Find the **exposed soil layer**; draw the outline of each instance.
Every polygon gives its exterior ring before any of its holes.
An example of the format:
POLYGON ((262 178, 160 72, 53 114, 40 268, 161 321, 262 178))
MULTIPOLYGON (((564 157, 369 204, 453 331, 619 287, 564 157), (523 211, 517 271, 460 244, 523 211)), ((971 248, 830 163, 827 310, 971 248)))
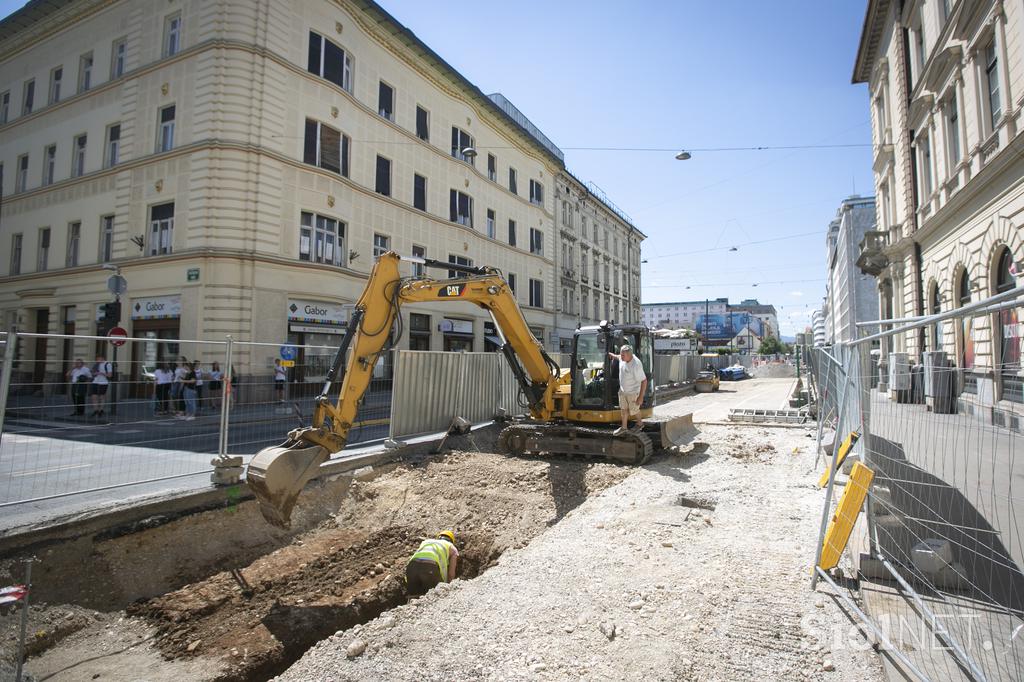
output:
POLYGON ((312 645, 336 632, 367 621, 404 602, 404 565, 420 539, 450 527, 457 533, 461 552, 460 579, 472 578, 489 568, 508 547, 521 547, 592 494, 623 480, 633 469, 610 464, 541 459, 518 459, 492 454, 457 452, 435 459, 409 461, 373 480, 353 482, 336 515, 287 545, 238 568, 235 578, 230 569, 127 608, 127 615, 155 628, 154 646, 168 659, 204 659, 211 680, 261 680, 283 671, 312 645))

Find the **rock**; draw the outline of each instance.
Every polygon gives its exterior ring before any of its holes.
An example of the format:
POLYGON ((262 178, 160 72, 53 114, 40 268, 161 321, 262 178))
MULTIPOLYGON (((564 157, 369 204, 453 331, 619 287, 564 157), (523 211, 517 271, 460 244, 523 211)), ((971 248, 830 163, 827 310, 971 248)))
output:
POLYGON ((187 647, 187 652, 194 652, 200 645, 202 641, 200 638, 191 642, 187 647))
POLYGON ((628 604, 628 608, 635 610, 638 610, 644 606, 644 601, 641 599, 636 599, 628 604))
POLYGON ((616 627, 614 623, 610 622, 603 622, 599 624, 599 630, 609 641, 613 640, 616 634, 616 627))
POLYGON ((395 618, 392 616, 386 616, 381 619, 380 623, 381 627, 386 628, 392 628, 395 624, 395 618))
POLYGON ((231 651, 231 655, 236 657, 240 655, 240 653, 237 648, 232 648, 231 651))
POLYGON ((670 541, 662 541, 661 544, 662 547, 670 548, 673 547, 673 543, 670 541))
POLYGON ((564 628, 565 632, 567 633, 571 633, 575 630, 576 626, 573 624, 567 624, 564 628))
POLYGON ((537 663, 533 664, 530 668, 532 672, 540 672, 547 669, 547 665, 541 662, 537 663))
POLYGON ((708 517, 703 517, 705 523, 710 526, 712 525, 712 522, 710 518, 708 517))
POLYGON ((815 600, 814 605, 815 607, 820 609, 824 607, 824 600, 820 597, 815 600))
POLYGON ((830 659, 825 659, 822 664, 822 669, 827 672, 831 672, 835 670, 835 667, 833 663, 830 659))
POLYGON ((363 640, 359 639, 355 639, 350 643, 346 649, 346 654, 348 658, 355 658, 363 654, 368 644, 363 640))

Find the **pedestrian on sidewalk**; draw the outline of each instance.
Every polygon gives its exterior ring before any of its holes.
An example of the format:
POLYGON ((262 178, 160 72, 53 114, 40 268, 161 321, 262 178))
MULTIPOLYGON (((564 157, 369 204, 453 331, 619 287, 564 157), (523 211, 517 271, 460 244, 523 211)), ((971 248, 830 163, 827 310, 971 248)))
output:
POLYGON ((619 348, 619 354, 609 353, 610 357, 618 361, 619 390, 618 395, 621 418, 621 427, 614 432, 617 437, 626 433, 628 429, 628 420, 631 416, 636 418, 636 430, 643 430, 643 421, 640 415, 640 410, 647 387, 647 377, 641 362, 634 354, 631 345, 625 344, 619 348))
POLYGON ((188 371, 189 363, 186 357, 182 356, 173 373, 172 396, 173 407, 176 419, 185 417, 185 406, 183 394, 183 380, 188 371))
POLYGON ((195 419, 197 408, 196 374, 195 369, 198 363, 194 365, 185 365, 183 375, 181 380, 182 388, 182 398, 185 406, 183 416, 178 417, 186 421, 191 421, 195 419))
POLYGON ((193 363, 192 367, 196 380, 195 387, 197 399, 198 412, 202 412, 205 405, 205 382, 204 378, 205 372, 202 370, 200 361, 197 360, 193 363))
POLYGON ((167 414, 171 411, 169 403, 171 388, 174 378, 173 374, 164 363, 159 364, 154 372, 155 382, 154 414, 158 416, 167 414))
POLYGON ((84 416, 85 412, 85 405, 88 392, 88 388, 92 378, 91 370, 86 366, 81 358, 75 360, 73 367, 67 373, 67 377, 70 383, 70 391, 74 408, 72 416, 84 416))
POLYGON ((450 529, 439 533, 436 538, 423 540, 407 564, 406 571, 407 589, 410 595, 422 595, 441 582, 450 582, 456 577, 459 552, 456 546, 454 533, 450 529))
POLYGON ((282 365, 280 359, 275 358, 274 375, 274 384, 276 401, 279 403, 284 403, 284 398, 285 387, 287 380, 287 374, 286 370, 282 365))
POLYGON ((223 384, 223 375, 218 362, 214 361, 211 366, 209 374, 210 379, 209 384, 210 398, 214 409, 217 410, 221 407, 223 384))
POLYGON ((95 363, 91 371, 92 378, 90 386, 90 393, 92 402, 93 410, 90 416, 101 417, 105 415, 104 405, 111 377, 113 372, 111 363, 107 362, 103 355, 97 355, 95 363))

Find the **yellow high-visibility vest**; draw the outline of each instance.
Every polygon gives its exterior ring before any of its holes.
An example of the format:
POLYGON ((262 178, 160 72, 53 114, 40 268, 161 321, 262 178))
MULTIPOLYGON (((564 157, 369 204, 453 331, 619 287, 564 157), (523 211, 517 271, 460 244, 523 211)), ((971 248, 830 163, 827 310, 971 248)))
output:
POLYGON ((442 539, 427 539, 422 542, 417 550, 412 556, 410 561, 419 560, 428 560, 436 563, 439 569, 442 582, 447 582, 448 576, 448 572, 449 558, 454 547, 449 541, 442 539))

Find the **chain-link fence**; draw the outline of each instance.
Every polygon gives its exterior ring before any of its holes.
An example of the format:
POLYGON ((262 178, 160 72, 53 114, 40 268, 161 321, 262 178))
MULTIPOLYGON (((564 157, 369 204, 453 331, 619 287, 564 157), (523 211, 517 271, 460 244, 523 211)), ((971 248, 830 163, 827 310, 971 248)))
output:
POLYGON ((867 626, 906 675, 928 679, 1024 680, 1024 491, 1024 456, 1020 426, 1024 411, 1020 395, 1022 336, 1018 321, 1020 289, 944 314, 910 320, 851 344, 809 350, 808 358, 821 426, 820 438, 832 466, 822 518, 822 539, 831 513, 832 490, 851 481, 844 475, 857 460, 873 472, 862 519, 848 546, 859 578, 859 594, 867 626), (853 431, 859 436, 845 465, 835 472, 840 444, 853 431))

